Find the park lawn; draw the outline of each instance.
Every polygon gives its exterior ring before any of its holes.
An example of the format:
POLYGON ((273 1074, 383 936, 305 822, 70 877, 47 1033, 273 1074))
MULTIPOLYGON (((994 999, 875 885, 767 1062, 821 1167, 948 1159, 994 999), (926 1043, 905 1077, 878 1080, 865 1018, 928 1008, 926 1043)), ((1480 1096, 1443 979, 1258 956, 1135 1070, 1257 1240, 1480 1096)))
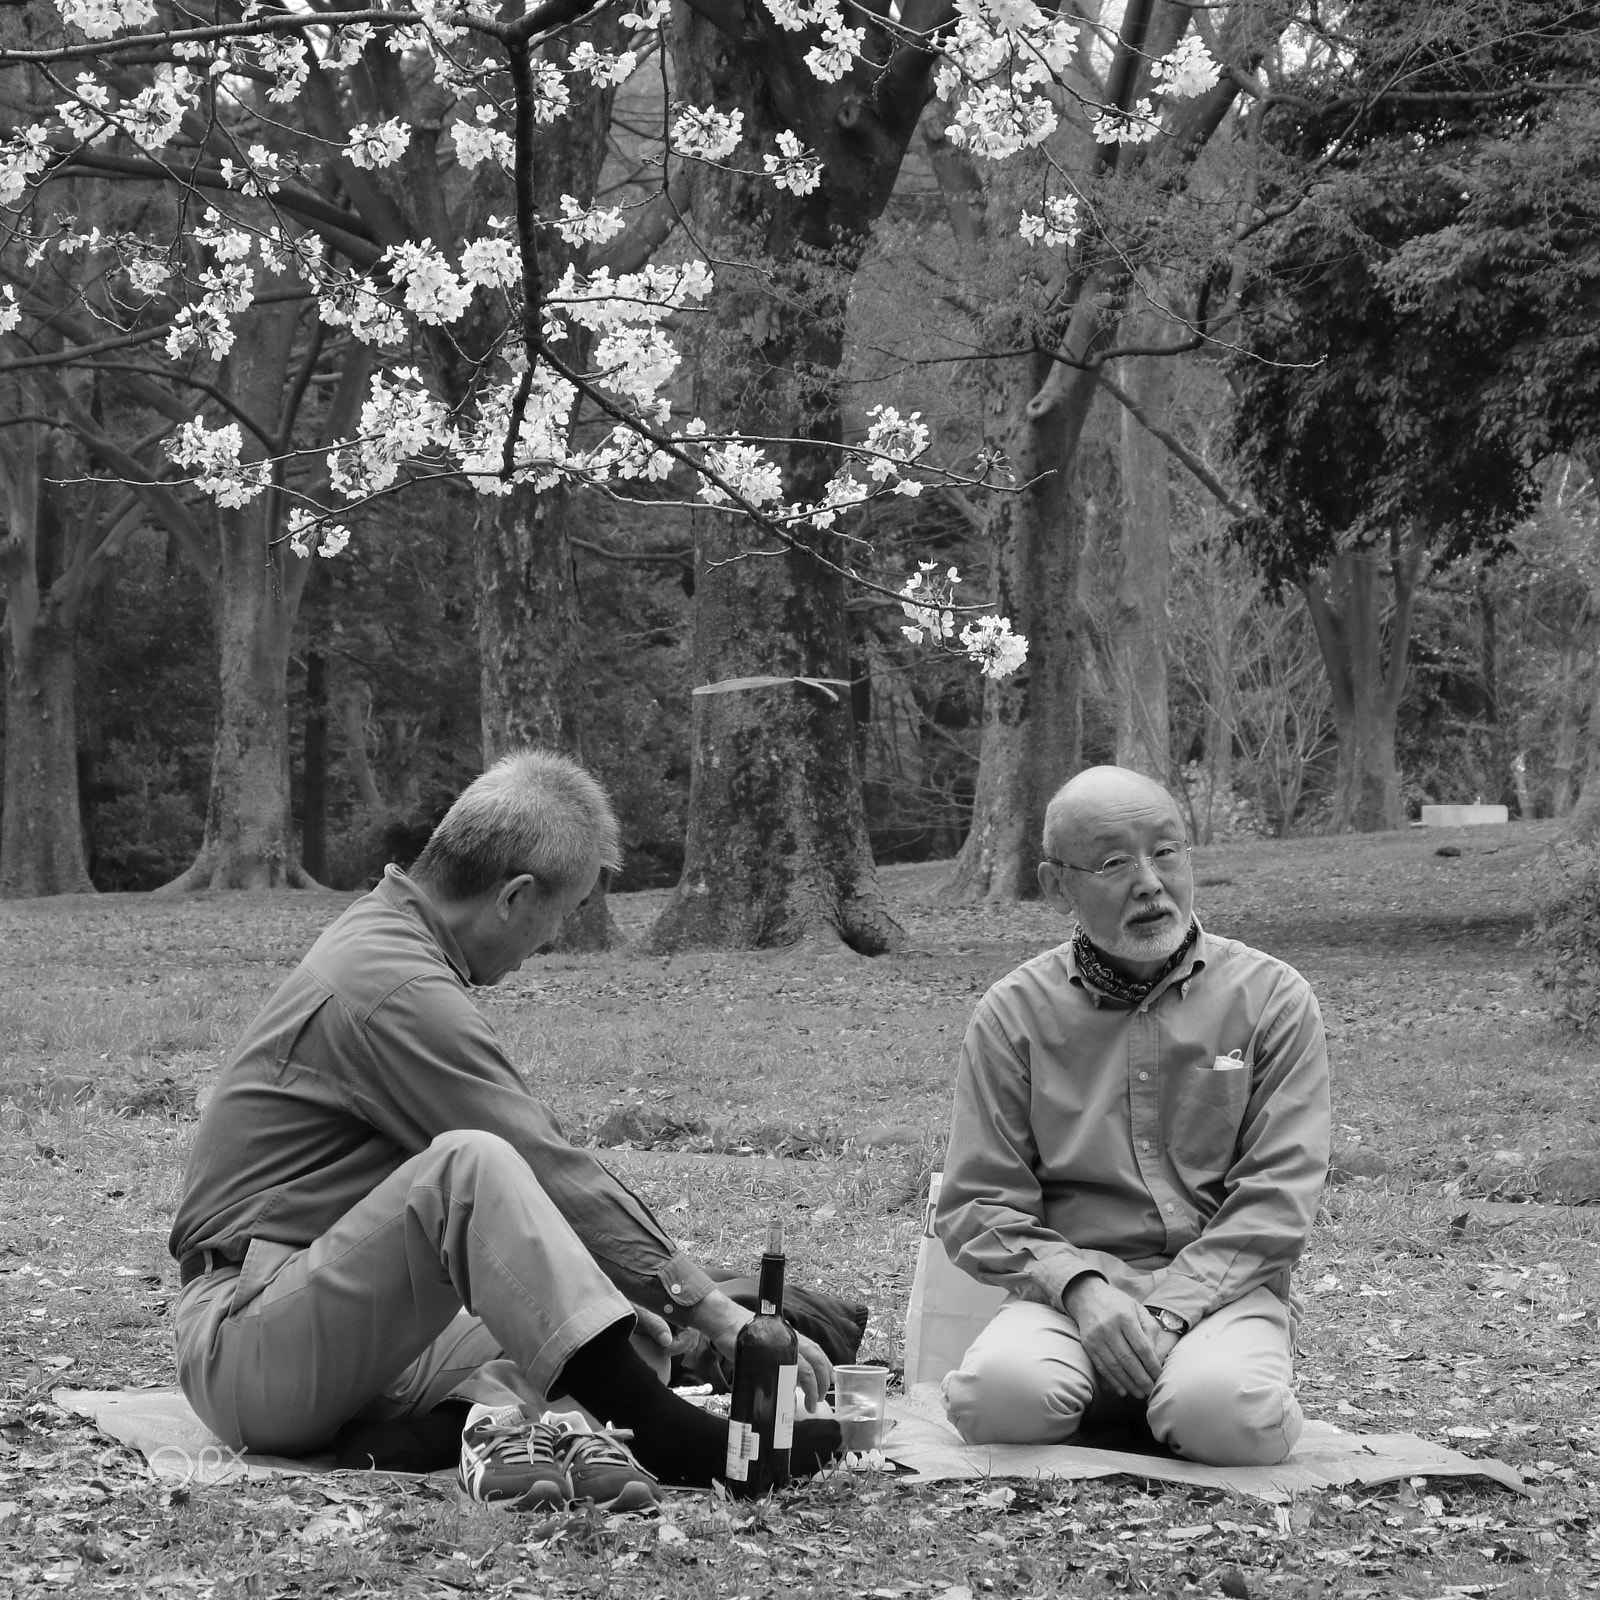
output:
MULTIPOLYGON (((1200 912, 1209 927, 1267 947, 1303 969, 1321 996, 1333 1048, 1338 1164, 1300 1280, 1307 1304, 1299 1373, 1306 1412, 1355 1430, 1406 1431, 1519 1465, 1534 1491, 1523 1499, 1481 1480, 1438 1480, 1305 1496, 1286 1508, 1133 1480, 904 1488, 883 1477, 836 1475, 754 1510, 684 1493, 661 1521, 515 1518, 462 1503, 451 1485, 354 1478, 171 1492, 128 1454, 50 1404, 51 1389, 171 1381, 167 1312, 178 1285, 164 1242, 196 1106, 247 1016, 348 896, 207 894, 172 903, 133 895, 0 906, 0 1584, 0 1592, 213 1595, 393 1593, 678 1596, 1183 1593, 1305 1596, 1541 1596, 1600 1592, 1600 1206, 1520 1205, 1553 1157, 1600 1153, 1599 1050, 1549 1020, 1519 939, 1546 830, 1535 826, 1221 846, 1197 852, 1200 912)), ((593 1139, 703 1260, 750 1266, 767 1216, 785 1219, 793 1274, 870 1302, 866 1356, 896 1363, 926 1176, 938 1163, 955 1054, 970 1005, 993 978, 1062 935, 1043 908, 943 908, 936 865, 885 873, 907 946, 876 962, 838 953, 547 958, 484 998, 501 1035, 575 1138, 593 1139)), ((640 933, 665 897, 646 893, 614 902, 624 931, 640 933)))

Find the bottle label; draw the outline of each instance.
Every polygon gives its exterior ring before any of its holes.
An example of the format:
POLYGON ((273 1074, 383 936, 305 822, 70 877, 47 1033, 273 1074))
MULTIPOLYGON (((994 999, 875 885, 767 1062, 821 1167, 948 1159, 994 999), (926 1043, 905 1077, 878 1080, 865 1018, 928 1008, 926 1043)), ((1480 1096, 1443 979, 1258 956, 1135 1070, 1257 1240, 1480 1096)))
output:
POLYGON ((752 1425, 730 1419, 729 1426, 724 1476, 729 1480, 743 1482, 748 1480, 748 1463, 759 1457, 759 1439, 752 1425))
POLYGON ((777 1316, 778 1312, 775 1303, 767 1300, 760 1300, 760 1314, 766 1316, 777 1316))
POLYGON ((777 1370, 777 1387, 773 1435, 773 1450, 789 1450, 792 1446, 796 1409, 796 1390, 798 1379, 798 1364, 780 1365, 777 1370))

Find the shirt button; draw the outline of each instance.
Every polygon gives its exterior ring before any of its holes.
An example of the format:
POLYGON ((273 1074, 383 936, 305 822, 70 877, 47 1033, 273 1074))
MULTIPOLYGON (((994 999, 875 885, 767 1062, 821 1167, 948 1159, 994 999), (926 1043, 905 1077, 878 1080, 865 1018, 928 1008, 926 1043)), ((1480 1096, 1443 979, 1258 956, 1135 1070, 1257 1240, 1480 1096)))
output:
POLYGON ((1141 1071, 1138 1075, 1139 1081, 1147 1081, 1149 1076, 1147 1072, 1141 1071))
POLYGON ((1147 1152, 1151 1149, 1151 1142, 1147 1140, 1143 1140, 1141 1143, 1141 1149, 1147 1152))
POLYGON ((1175 1209, 1174 1204, 1169 1202, 1165 1206, 1164 1208, 1166 1212, 1170 1213, 1175 1209))
POLYGON ((679 1295, 682 1291, 682 1284, 675 1283, 670 1285, 670 1292, 675 1296, 679 1295))

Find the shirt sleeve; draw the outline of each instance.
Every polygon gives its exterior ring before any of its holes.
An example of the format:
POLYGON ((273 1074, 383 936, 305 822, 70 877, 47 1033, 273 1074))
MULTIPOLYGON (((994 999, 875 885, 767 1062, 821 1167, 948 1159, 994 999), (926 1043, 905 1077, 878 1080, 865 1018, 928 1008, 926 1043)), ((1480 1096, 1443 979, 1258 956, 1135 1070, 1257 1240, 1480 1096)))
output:
POLYGON ((1038 1177, 1038 1150, 1031 1122, 1030 1066, 1008 1039, 987 999, 978 1006, 965 1037, 957 1076, 951 1132, 934 1226, 951 1260, 973 1278, 1029 1300, 1062 1307, 1065 1289, 1082 1274, 1099 1271, 1094 1261, 1043 1224, 1043 1193, 1038 1177))
POLYGON ((499 1135, 517 1150, 603 1271, 632 1300, 680 1323, 715 1285, 705 1272, 679 1250, 645 1203, 595 1157, 567 1141, 549 1107, 534 1097, 510 1063, 490 1025, 452 978, 432 974, 415 977, 401 985, 366 1018, 353 1086, 359 1115, 409 1153, 421 1152, 442 1132, 476 1128, 499 1135))
POLYGON ((1331 1123, 1328 1056, 1320 1011, 1311 989, 1297 973, 1281 980, 1264 1012, 1251 1045, 1252 1087, 1233 1161, 1224 1179, 1225 1200, 1196 1238, 1176 1255, 1162 1282, 1146 1301, 1177 1313, 1191 1324, 1289 1270, 1304 1250, 1328 1170, 1331 1123))

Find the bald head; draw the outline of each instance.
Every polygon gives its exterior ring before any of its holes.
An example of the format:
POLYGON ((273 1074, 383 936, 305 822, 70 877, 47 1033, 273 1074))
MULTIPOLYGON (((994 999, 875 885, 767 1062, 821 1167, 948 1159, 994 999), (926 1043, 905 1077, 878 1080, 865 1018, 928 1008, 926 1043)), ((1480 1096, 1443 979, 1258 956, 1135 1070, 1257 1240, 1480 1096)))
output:
POLYGON ((1115 843, 1114 835, 1132 819, 1146 818, 1181 839, 1186 832, 1180 810, 1171 793, 1153 779, 1130 769, 1107 765, 1088 768, 1074 776, 1057 791, 1047 809, 1043 833, 1045 855, 1071 860, 1081 850, 1076 859, 1087 860, 1103 844, 1115 843))

